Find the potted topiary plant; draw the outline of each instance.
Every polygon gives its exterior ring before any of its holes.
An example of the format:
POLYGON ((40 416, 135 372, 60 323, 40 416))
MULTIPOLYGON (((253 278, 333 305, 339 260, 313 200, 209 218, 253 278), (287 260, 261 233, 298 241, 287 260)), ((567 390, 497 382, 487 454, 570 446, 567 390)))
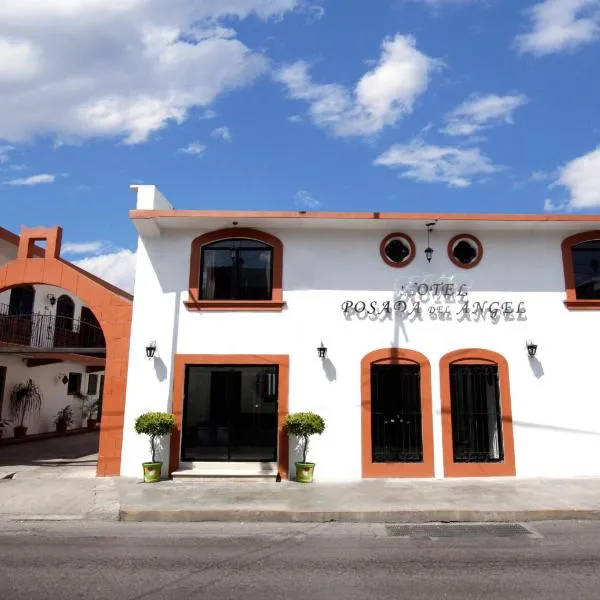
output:
POLYGON ((135 431, 139 434, 145 434, 150 437, 151 457, 151 462, 142 463, 144 476, 144 482, 148 483, 160 481, 162 462, 156 460, 156 440, 171 433, 175 425, 175 419, 172 414, 161 412, 149 412, 141 415, 135 420, 135 431))
POLYGON ((69 404, 62 409, 58 411, 54 419, 54 423, 56 427, 56 433, 65 433, 68 427, 73 423, 73 419, 72 408, 69 404))
POLYGON ((322 434, 325 428, 325 423, 322 417, 312 412, 298 412, 287 416, 285 426, 288 433, 297 437, 301 445, 302 453, 302 462, 296 462, 296 481, 303 483, 312 483, 315 464, 306 462, 309 440, 309 436, 317 434, 322 434))
POLYGON ((39 412, 41 407, 42 397, 39 387, 30 378, 27 382, 16 384, 11 391, 10 400, 10 409, 12 414, 15 418, 15 422, 18 423, 14 428, 14 436, 17 438, 25 437, 27 429, 24 425, 24 419, 28 413, 39 412))

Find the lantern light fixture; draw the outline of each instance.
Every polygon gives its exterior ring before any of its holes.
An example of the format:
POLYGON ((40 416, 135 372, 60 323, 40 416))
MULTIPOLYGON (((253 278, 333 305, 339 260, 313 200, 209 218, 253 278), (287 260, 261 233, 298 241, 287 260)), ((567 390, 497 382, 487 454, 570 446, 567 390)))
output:
POLYGON ((146 352, 146 356, 148 359, 152 359, 155 355, 155 354, 157 347, 156 341, 152 341, 146 346, 145 350, 146 352))
POLYGON ((534 358, 536 354, 538 346, 533 341, 529 340, 526 343, 526 345, 528 353, 530 359, 534 358))
POLYGON ((321 345, 317 348, 318 356, 319 358, 324 359, 327 357, 327 346, 326 348, 321 340, 321 345))
POLYGON ((430 263, 434 252, 430 245, 430 236, 437 221, 435 222, 431 222, 426 224, 427 232, 427 247, 424 252, 426 256, 427 262, 430 263))
POLYGON ((55 305, 57 301, 55 295, 50 293, 45 297, 50 305, 53 306, 55 305))

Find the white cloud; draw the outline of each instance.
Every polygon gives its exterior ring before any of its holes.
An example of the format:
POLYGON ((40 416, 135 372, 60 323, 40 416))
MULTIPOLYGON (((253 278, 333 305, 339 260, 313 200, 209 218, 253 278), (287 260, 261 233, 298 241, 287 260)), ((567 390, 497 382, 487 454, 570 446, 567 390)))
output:
POLYGON ((21 141, 43 134, 54 135, 69 142, 93 137, 116 136, 131 144, 140 143, 171 121, 182 123, 193 107, 207 107, 223 92, 248 84, 267 69, 267 59, 234 37, 235 32, 221 24, 224 19, 243 19, 253 14, 263 19, 279 16, 295 8, 298 0, 122 0, 117 2, 102 0, 1 0, 0 5, 0 85, 5 89, 0 98, 0 139, 21 141))
POLYGON ((450 5, 471 4, 481 2, 481 0, 404 0, 408 2, 420 3, 428 5, 432 7, 438 8, 442 6, 450 5))
POLYGON ((498 124, 512 124, 514 111, 528 101, 524 95, 513 95, 501 96, 490 94, 484 96, 478 95, 472 96, 446 115, 446 126, 440 131, 452 136, 470 136, 498 124))
POLYGON ((42 184, 47 184, 54 183, 56 176, 51 174, 39 174, 24 178, 16 179, 5 181, 5 185, 18 186, 34 186, 42 184))
POLYGON ((123 249, 112 253, 89 257, 76 261, 73 264, 92 273, 93 274, 126 291, 132 293, 134 284, 136 263, 136 253, 127 249, 123 249))
POLYGON ((569 193, 569 197, 567 205, 570 209, 586 209, 600 207, 600 146, 594 150, 565 164, 559 171, 557 179, 551 184, 550 188, 559 187, 565 187, 569 193))
POLYGON ((200 120, 210 120, 216 118, 217 114, 214 110, 210 109, 208 109, 204 111, 203 112, 199 117, 200 120))
POLYGON ((540 182, 541 181, 547 181, 551 180, 556 176, 556 172, 546 171, 539 170, 541 171, 534 171, 530 177, 530 181, 540 182))
POLYGON ((298 115, 292 115, 287 118, 289 122, 294 123, 299 123, 303 122, 303 120, 302 116, 298 115))
POLYGON ((330 130, 337 136, 369 136, 377 133, 387 126, 393 125, 402 117, 412 112, 414 104, 418 98, 428 87, 432 72, 440 67, 442 63, 418 51, 413 36, 399 35, 383 40, 381 55, 377 64, 372 70, 363 75, 352 92, 340 84, 318 84, 311 81, 308 64, 302 61, 284 67, 275 73, 274 78, 286 86, 292 99, 308 101, 310 117, 316 125, 330 130))
POLYGON ((421 139, 414 139, 406 145, 394 145, 376 159, 374 164, 402 170, 400 177, 428 183, 446 183, 448 186, 462 188, 470 186, 474 178, 481 175, 489 175, 498 171, 501 167, 497 166, 477 148, 443 147, 426 143, 421 139))
POLYGON ((206 149, 206 146, 202 144, 197 142, 192 142, 186 148, 181 148, 177 151, 182 153, 202 157, 206 149))
POLYGON ((110 246, 110 245, 103 241, 92 241, 88 242, 67 242, 62 245, 61 249, 63 254, 97 254, 103 250, 110 246))
POLYGON ((232 141, 232 134, 227 126, 222 127, 218 127, 213 130, 210 135, 215 138, 219 138, 225 141, 232 141))
POLYGON ((556 212, 564 209, 566 205, 562 204, 555 204, 551 199, 547 198, 544 202, 544 211, 549 212, 556 212))
POLYGON ((6 146, 0 146, 0 164, 6 163, 10 161, 9 155, 8 157, 10 151, 14 150, 14 147, 5 145, 6 146))
POLYGON ((520 53, 531 53, 538 56, 574 49, 580 46, 597 40, 600 34, 600 0, 545 0, 533 6, 527 11, 531 20, 531 31, 517 36, 515 40, 520 53))
POLYGON ((313 209, 318 208, 321 204, 321 202, 315 198, 309 191, 305 190, 299 190, 294 196, 294 198, 298 204, 305 208, 313 209))

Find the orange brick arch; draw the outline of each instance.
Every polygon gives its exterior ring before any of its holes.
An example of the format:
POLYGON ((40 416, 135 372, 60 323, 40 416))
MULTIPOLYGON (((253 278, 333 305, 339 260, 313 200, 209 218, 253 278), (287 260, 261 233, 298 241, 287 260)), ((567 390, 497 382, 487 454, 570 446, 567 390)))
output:
POLYGON ((125 401, 125 394, 132 309, 132 296, 60 258, 61 227, 48 229, 22 229, 17 259, 0 267, 0 292, 20 285, 46 284, 61 288, 79 297, 93 312, 101 326, 106 343, 105 387, 102 408, 97 476, 117 476, 120 470, 125 401), (41 253, 35 241, 46 240, 46 251, 41 253))

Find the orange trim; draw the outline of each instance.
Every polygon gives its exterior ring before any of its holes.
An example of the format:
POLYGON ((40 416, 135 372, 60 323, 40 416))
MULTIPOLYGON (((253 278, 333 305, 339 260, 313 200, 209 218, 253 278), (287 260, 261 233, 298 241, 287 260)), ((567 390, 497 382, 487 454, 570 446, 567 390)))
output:
POLYGON ((600 300, 588 299, 577 299, 576 294, 576 285, 572 254, 573 247, 584 242, 594 240, 600 240, 600 230, 577 233, 564 239, 561 245, 566 294, 567 297, 564 303, 569 310, 600 310, 600 300))
POLYGON ((443 356, 440 361, 440 378, 442 421, 442 435, 444 466, 445 477, 513 476, 516 474, 509 373, 508 363, 502 355, 488 350, 476 348, 456 350, 443 356), (504 461, 500 463, 455 463, 453 457, 452 417, 451 412, 450 368, 452 364, 495 364, 498 368, 501 413, 502 417, 502 433, 504 449, 504 461))
POLYGON ((365 478, 388 477, 434 477, 433 426, 431 380, 431 368, 428 359, 422 354, 412 350, 396 348, 386 348, 371 352, 364 357, 361 362, 362 452, 362 474, 365 478), (416 364, 420 366, 422 427, 423 445, 423 463, 376 463, 372 462, 371 407, 371 364, 416 364))
MULTIPOLYGON (((106 357, 105 384, 102 411, 102 425, 100 431, 99 454, 97 472, 99 476, 118 476, 120 472, 125 399, 125 385, 127 373, 132 306, 131 302, 112 292, 104 285, 67 262, 54 258, 24 258, 12 261, 0 267, 0 291, 21 285, 38 284, 45 284, 54 286, 70 292, 80 298, 92 311, 100 323, 106 342, 106 357)), ((22 241, 22 251, 29 250, 29 241, 22 241)), ((53 248, 47 248, 49 255, 53 248)), ((36 358, 42 357, 37 353, 36 358)))
POLYGON ((23 259, 32 258, 39 255, 40 248, 35 245, 35 242, 46 241, 46 247, 43 256, 49 258, 58 259, 60 255, 62 236, 62 228, 57 226, 52 228, 22 228, 20 238, 17 254, 17 259, 23 259))
POLYGON ((172 409, 176 422, 176 427, 171 435, 170 446, 169 475, 179 468, 185 379, 185 371, 186 365, 252 365, 262 364, 279 366, 278 398, 278 461, 279 475, 283 478, 287 478, 288 474, 289 448, 287 434, 285 430, 285 422, 289 409, 289 355, 210 355, 187 354, 175 354, 172 409))
POLYGON ((203 234, 193 240, 191 246, 189 285, 189 300, 183 304, 190 310, 224 310, 235 311, 268 310, 277 311, 282 309, 284 305, 282 288, 283 284, 283 245, 280 239, 271 234, 250 228, 227 228, 203 234), (271 300, 262 301, 208 300, 201 299, 199 288, 201 269, 201 248, 208 244, 232 238, 252 239, 265 243, 273 248, 273 254, 272 295, 271 300))
POLYGON ((448 243, 448 256, 452 263, 463 269, 469 269, 473 268, 479 264, 483 257, 483 246, 478 238, 471 234, 458 234, 450 239, 448 243), (454 246, 463 239, 472 241, 476 245, 477 251, 477 256, 471 263, 465 264, 459 261, 453 254, 454 246))
POLYGON ((374 212, 320 212, 298 211, 230 211, 208 210, 139 210, 135 209, 128 212, 131 219, 141 219, 168 218, 170 219, 191 218, 256 219, 270 218, 285 219, 333 219, 348 220, 352 219, 375 220, 392 220, 409 221, 414 220, 479 221, 532 222, 591 222, 600 223, 600 215, 580 215, 512 214, 441 213, 396 213, 374 212))
POLYGON ((411 237, 401 232, 396 232, 388 235, 381 241, 379 250, 382 260, 389 266, 396 268, 402 268, 407 266, 414 260, 416 253, 415 245, 411 237), (385 253, 386 245, 392 240, 398 238, 403 240, 409 245, 409 255, 405 260, 399 263, 391 260, 385 253))

